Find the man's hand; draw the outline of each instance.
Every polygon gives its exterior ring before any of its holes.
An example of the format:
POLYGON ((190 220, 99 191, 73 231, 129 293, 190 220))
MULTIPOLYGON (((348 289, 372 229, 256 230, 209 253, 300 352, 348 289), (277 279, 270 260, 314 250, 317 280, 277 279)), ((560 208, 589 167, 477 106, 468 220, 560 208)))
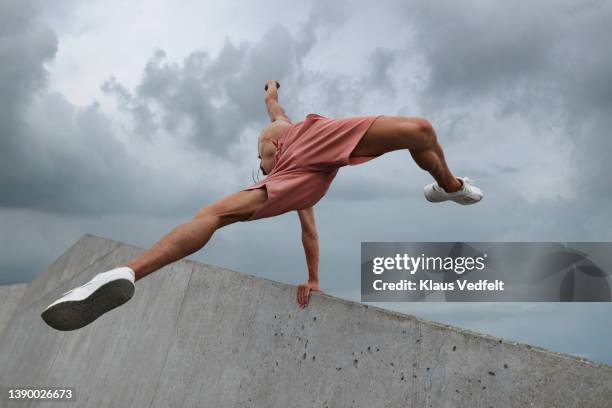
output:
POLYGON ((265 100, 266 106, 271 122, 274 122, 279 119, 284 120, 290 123, 290 121, 281 105, 279 104, 278 99, 278 89, 280 85, 277 81, 273 80, 268 80, 265 86, 265 100))
POLYGON ((307 283, 300 284, 297 289, 297 302, 300 308, 304 308, 308 305, 309 301, 310 293, 311 291, 318 292, 322 292, 317 282, 305 282, 307 283))

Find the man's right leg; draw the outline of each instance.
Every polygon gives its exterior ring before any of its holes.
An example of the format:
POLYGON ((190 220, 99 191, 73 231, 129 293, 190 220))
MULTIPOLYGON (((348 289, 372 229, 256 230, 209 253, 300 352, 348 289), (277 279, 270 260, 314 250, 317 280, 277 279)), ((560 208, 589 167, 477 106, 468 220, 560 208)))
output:
POLYGON ((151 248, 125 266, 98 274, 87 283, 66 293, 43 311, 41 317, 52 327, 59 330, 74 330, 89 324, 103 314, 127 302, 133 295, 135 288, 133 282, 166 265, 191 254, 202 248, 217 229, 234 222, 247 220, 267 199, 265 187, 253 190, 245 190, 226 197, 200 210, 194 219, 174 229, 151 248))
POLYGON ((217 229, 235 222, 247 220, 266 200, 267 194, 264 187, 258 189, 242 191, 228 196, 212 204, 201 209, 191 221, 177 227, 164 237, 151 248, 135 259, 125 265, 134 271, 136 281, 168 264, 185 257, 199 250, 206 244, 217 229))

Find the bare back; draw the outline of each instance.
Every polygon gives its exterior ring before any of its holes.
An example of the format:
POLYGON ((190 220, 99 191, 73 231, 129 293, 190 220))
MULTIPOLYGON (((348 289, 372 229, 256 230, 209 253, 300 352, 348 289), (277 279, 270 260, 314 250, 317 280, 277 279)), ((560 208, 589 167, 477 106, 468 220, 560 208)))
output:
POLYGON ((278 141, 286 129, 291 126, 290 122, 283 120, 276 120, 261 132, 258 141, 258 151, 261 163, 261 166, 265 174, 269 174, 272 169, 274 157, 276 152, 278 141))

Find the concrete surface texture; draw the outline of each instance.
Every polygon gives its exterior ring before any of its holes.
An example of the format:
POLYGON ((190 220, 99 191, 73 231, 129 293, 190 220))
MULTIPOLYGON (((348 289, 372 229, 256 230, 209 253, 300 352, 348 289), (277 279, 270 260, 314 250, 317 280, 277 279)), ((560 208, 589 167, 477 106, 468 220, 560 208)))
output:
POLYGON ((18 303, 25 291, 27 284, 17 284, 13 285, 0 285, 0 335, 16 308, 18 303))
MULTIPOLYGON (((0 386, 75 386, 77 403, 41 403, 45 406, 92 407, 469 407, 605 407, 612 401, 612 367, 511 342, 324 295, 314 294, 309 308, 300 311, 295 303, 295 287, 191 261, 180 261, 138 282, 134 298, 127 304, 107 314, 85 328, 72 332, 58 332, 46 326, 39 313, 63 292, 88 280, 95 274, 122 264, 142 251, 137 248, 87 234, 29 285, 0 336, 0 386)), ((3 406, 36 406, 32 404, 2 402, 3 406)))

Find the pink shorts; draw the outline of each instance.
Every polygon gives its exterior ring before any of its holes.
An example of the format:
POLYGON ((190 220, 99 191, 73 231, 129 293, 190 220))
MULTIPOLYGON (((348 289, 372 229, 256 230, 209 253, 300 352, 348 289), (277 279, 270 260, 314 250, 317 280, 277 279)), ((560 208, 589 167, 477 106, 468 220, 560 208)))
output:
POLYGON ((308 208, 316 204, 325 195, 340 166, 359 164, 371 160, 375 157, 348 157, 372 124, 380 116, 367 116, 338 119, 332 119, 311 113, 302 121, 291 125, 279 139, 272 170, 266 178, 244 189, 249 190, 266 187, 267 191, 267 199, 248 220, 252 220, 275 216, 290 211, 308 208))

